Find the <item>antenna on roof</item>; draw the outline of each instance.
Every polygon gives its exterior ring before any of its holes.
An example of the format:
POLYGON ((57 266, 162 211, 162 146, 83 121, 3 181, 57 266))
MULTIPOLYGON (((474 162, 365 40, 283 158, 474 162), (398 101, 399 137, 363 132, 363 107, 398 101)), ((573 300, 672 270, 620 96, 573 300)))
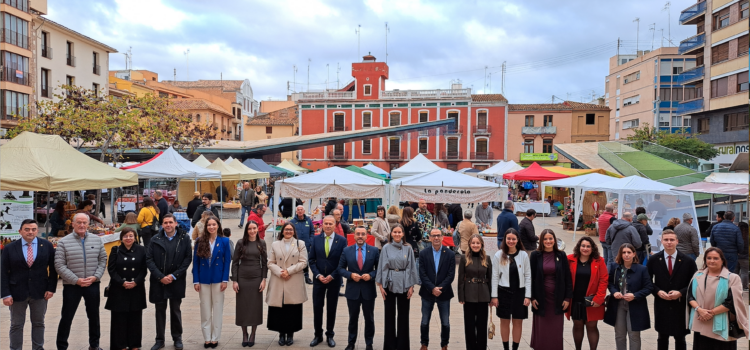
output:
POLYGON ((388 41, 387 43, 388 34, 390 30, 388 24, 388 22, 385 22, 385 62, 387 65, 388 55, 388 41))
POLYGON ((184 54, 186 57, 187 75, 187 79, 185 80, 189 81, 189 57, 190 49, 188 48, 184 53, 184 54))
POLYGON ((358 60, 361 60, 360 47, 361 29, 361 25, 358 25, 358 27, 359 28, 355 29, 355 34, 357 34, 358 38, 358 60))

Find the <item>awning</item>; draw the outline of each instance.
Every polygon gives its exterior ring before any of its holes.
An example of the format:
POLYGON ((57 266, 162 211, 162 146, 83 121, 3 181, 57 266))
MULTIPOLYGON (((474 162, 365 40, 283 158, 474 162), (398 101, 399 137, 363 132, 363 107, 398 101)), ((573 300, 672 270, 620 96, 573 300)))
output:
POLYGON ((200 155, 198 158, 193 161, 193 163, 201 167, 206 168, 212 163, 205 157, 206 156, 200 155))
POLYGON ((592 173, 596 173, 609 176, 618 178, 622 178, 623 176, 617 173, 611 172, 604 169, 575 169, 558 166, 553 166, 549 167, 544 167, 544 169, 557 173, 567 175, 572 177, 579 176, 592 173))
POLYGON ((384 182, 389 183, 390 179, 386 179, 383 175, 378 174, 372 171, 352 165, 345 168, 343 168, 357 173, 375 178, 381 180, 386 181, 384 182))
POLYGON ((538 163, 534 162, 532 165, 525 169, 518 171, 504 174, 502 178, 519 181, 533 180, 542 181, 546 181, 560 179, 570 177, 569 175, 560 174, 547 170, 539 165, 538 163))
POLYGON ((268 172, 272 177, 285 176, 287 175, 287 171, 278 170, 272 167, 266 163, 261 159, 247 159, 242 163, 246 166, 254 170, 261 172, 268 172))
POLYGON ((161 152, 148 161, 121 168, 121 169, 138 174, 139 178, 146 178, 150 179, 161 178, 193 179, 219 179, 222 175, 217 171, 207 169, 187 160, 171 147, 166 150, 161 152))
POLYGON ((238 170, 242 175, 242 180, 246 180, 266 178, 270 177, 270 174, 267 172, 259 172, 250 168, 246 166, 237 159, 233 159, 233 160, 226 162, 226 165, 231 168, 238 170))
POLYGON ((711 194, 729 195, 744 196, 748 196, 748 184, 728 184, 704 182, 697 182, 694 183, 674 188, 673 190, 679 191, 704 193, 711 194))
POLYGON ((297 173, 305 173, 310 172, 310 170, 302 167, 294 163, 287 159, 283 161, 277 166, 297 173))

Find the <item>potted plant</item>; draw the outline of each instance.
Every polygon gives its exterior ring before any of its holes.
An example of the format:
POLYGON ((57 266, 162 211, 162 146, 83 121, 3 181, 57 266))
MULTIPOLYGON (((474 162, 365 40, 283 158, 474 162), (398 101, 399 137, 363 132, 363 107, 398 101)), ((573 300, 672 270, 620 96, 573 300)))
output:
POLYGON ((587 236, 595 236, 597 235, 596 224, 593 220, 584 223, 583 227, 587 236))

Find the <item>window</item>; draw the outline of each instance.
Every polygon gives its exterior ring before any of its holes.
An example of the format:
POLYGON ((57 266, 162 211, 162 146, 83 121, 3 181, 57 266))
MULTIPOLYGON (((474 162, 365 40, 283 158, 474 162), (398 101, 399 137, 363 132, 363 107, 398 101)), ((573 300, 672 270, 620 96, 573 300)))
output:
POLYGON ((543 126, 553 126, 553 116, 551 115, 544 115, 544 122, 543 126))
POLYGON ((749 42, 750 35, 746 35, 739 38, 738 39, 737 57, 741 56, 746 55, 748 54, 748 50, 749 42))
POLYGON ((453 130, 458 130, 459 122, 459 113, 457 112, 448 112, 447 116, 448 116, 449 119, 453 119, 454 121, 454 125, 452 129, 453 130))
POLYGON ((671 61, 666 61, 662 60, 661 62, 660 60, 660 74, 658 75, 670 75, 672 74, 671 61))
POLYGON ((711 81, 711 98, 726 96, 728 93, 728 76, 723 78, 717 79, 711 81))
POLYGON ((428 153, 428 139, 426 138, 421 138, 420 137, 418 146, 419 145, 418 150, 419 148, 419 153, 425 154, 428 153))
POLYGON ((704 65, 704 57, 703 53, 700 53, 700 54, 696 56, 696 66, 700 66, 704 65))
POLYGON ((724 116, 724 131, 732 131, 739 130, 748 129, 749 122, 748 117, 749 116, 747 111, 744 112, 728 114, 724 116))
POLYGON ((392 126, 396 126, 400 125, 400 112, 392 112, 389 114, 390 118, 389 117, 390 124, 388 125, 392 126))
POLYGON ((74 50, 73 43, 68 41, 69 42, 66 42, 66 62, 68 66, 70 66, 75 67, 75 63, 74 50))
POLYGON ((622 125, 622 129, 625 130, 626 129, 635 128, 639 126, 639 119, 632 119, 634 120, 623 121, 622 125))
POLYGON ((399 159, 400 157, 400 139, 398 138, 393 138, 389 139, 389 154, 390 154, 389 158, 394 159, 399 159))
POLYGON ((42 56, 46 58, 50 58, 52 57, 51 53, 51 49, 49 46, 49 33, 47 32, 42 31, 41 36, 41 44, 42 56))
POLYGON ((41 96, 49 98, 50 97, 49 84, 49 72, 51 72, 47 69, 42 68, 41 71, 40 84, 41 82, 41 96))
POLYGON ((690 127, 691 125, 691 117, 688 116, 683 119, 683 127, 690 127))
POLYGON ((626 84, 640 79, 640 71, 624 76, 624 84, 626 84))
POLYGON ((675 88, 673 89, 672 90, 672 101, 682 101, 683 99, 683 89, 679 88, 675 88))
POLYGON ((195 117, 196 122, 200 122, 201 120, 201 116, 198 112, 198 114, 196 114, 196 119, 195 117))
POLYGON ((697 132, 700 133, 708 133, 710 130, 710 119, 708 118, 702 118, 697 120, 697 126, 696 124, 697 132))
POLYGON ((272 134, 272 126, 268 126, 264 129, 266 129, 266 134, 272 134))
POLYGON ((371 141, 373 141, 369 139, 367 140, 363 140, 362 143, 362 154, 371 154, 371 141))
POLYGON ((681 127, 682 125, 682 117, 680 116, 672 116, 671 122, 671 126, 676 127, 681 127))
POLYGON ((662 101, 671 101, 671 89, 669 88, 660 88, 659 91, 659 100, 662 101))
POLYGON ((532 139, 526 139, 523 144, 524 148, 524 153, 534 153, 534 140, 532 139))
POLYGON ((534 125, 534 116, 532 115, 528 115, 526 116, 525 117, 525 127, 533 127, 534 125))
POLYGON ((9 43, 13 45, 28 49, 28 28, 29 22, 4 12, 3 21, 3 42, 9 43))
POLYGON ((623 106, 627 106, 632 104, 636 104, 639 103, 640 96, 638 95, 627 98, 626 97, 623 101, 623 106))
POLYGON ((737 74, 737 92, 740 92, 747 91, 749 87, 748 84, 748 71, 747 71, 737 74))
POLYGON ((483 129, 486 128, 487 124, 487 111, 485 110, 483 110, 478 112, 477 125, 481 128, 483 129))
POLYGON ((554 152, 553 147, 553 140, 551 139, 544 139, 543 142, 543 153, 552 153, 554 152))
POLYGON ((364 85, 364 95, 366 96, 370 96, 371 94, 371 85, 367 84, 369 85, 364 85))
POLYGON ((99 55, 97 52, 93 52, 92 54, 93 70, 93 74, 101 75, 100 74, 99 55))
POLYGON ((729 25, 730 23, 730 10, 728 7, 713 15, 713 19, 714 25, 714 30, 717 30, 725 27, 729 25))
POLYGON ((486 159, 486 154, 488 151, 488 140, 486 139, 477 139, 475 149, 476 147, 476 153, 479 155, 483 155, 486 159))
POLYGON ((7 119, 19 117, 28 117, 28 113, 29 95, 8 90, 5 90, 3 96, 2 107, 3 119, 7 119))
POLYGON ((459 158, 458 145, 458 138, 448 138, 447 141, 447 153, 446 158, 451 159, 455 159, 459 158))
POLYGON ((596 123, 596 119, 595 114, 586 114, 586 125, 595 125, 596 123))
POLYGON ((669 127, 670 123, 670 113, 668 112, 664 113, 660 113, 659 116, 659 126, 662 127, 669 127))
POLYGON ((362 127, 365 128, 370 128, 371 126, 371 112, 364 112, 363 115, 362 127))
POLYGON ((333 131, 345 131, 345 123, 344 119, 345 117, 344 113, 334 113, 334 127, 333 131))
POLYGON ((2 3, 5 4, 9 5, 15 8, 24 12, 28 12, 28 0, 3 0, 2 3))
POLYGON ((711 50, 712 60, 711 64, 716 64, 725 61, 729 59, 729 42, 714 46, 711 50))
POLYGON ((448 165, 447 163, 447 169, 453 171, 457 171, 458 169, 458 164, 453 163, 449 163, 448 165))
POLYGON ((99 84, 95 83, 92 84, 92 88, 95 97, 99 97, 99 84))
POLYGON ((24 85, 28 85, 29 83, 28 75, 29 69, 29 58, 6 51, 2 51, 2 80, 24 85))
POLYGON ((744 1, 740 3, 739 8, 740 16, 740 20, 747 18, 748 18, 749 14, 749 6, 750 2, 746 1, 744 1))
POLYGON ((345 145, 343 144, 337 144, 333 146, 334 148, 334 157, 341 158, 345 155, 345 145))
POLYGON ((428 112, 426 111, 420 111, 419 114, 419 121, 420 123, 427 122, 428 120, 428 112))
POLYGON ((75 85, 75 78, 71 76, 66 76, 66 85, 73 86, 75 85))
POLYGON ((702 83, 701 85, 691 86, 685 86, 684 91, 683 101, 687 101, 703 97, 703 90, 702 83))

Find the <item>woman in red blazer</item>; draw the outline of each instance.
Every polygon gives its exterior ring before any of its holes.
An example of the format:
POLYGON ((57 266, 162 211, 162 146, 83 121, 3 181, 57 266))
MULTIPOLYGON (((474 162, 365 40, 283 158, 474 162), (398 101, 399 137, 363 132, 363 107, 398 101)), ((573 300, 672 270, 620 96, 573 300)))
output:
POLYGON ((584 236, 577 243, 574 249, 574 254, 567 255, 573 282, 573 298, 571 306, 566 312, 568 319, 572 318, 574 323, 573 330, 574 341, 577 350, 581 350, 584 333, 584 325, 588 336, 590 349, 596 349, 599 341, 599 332, 597 326, 598 320, 603 320, 605 312, 604 302, 608 283, 608 273, 604 259, 600 256, 598 248, 592 238, 584 236), (593 305, 587 305, 587 296, 589 300, 593 299, 593 305))

